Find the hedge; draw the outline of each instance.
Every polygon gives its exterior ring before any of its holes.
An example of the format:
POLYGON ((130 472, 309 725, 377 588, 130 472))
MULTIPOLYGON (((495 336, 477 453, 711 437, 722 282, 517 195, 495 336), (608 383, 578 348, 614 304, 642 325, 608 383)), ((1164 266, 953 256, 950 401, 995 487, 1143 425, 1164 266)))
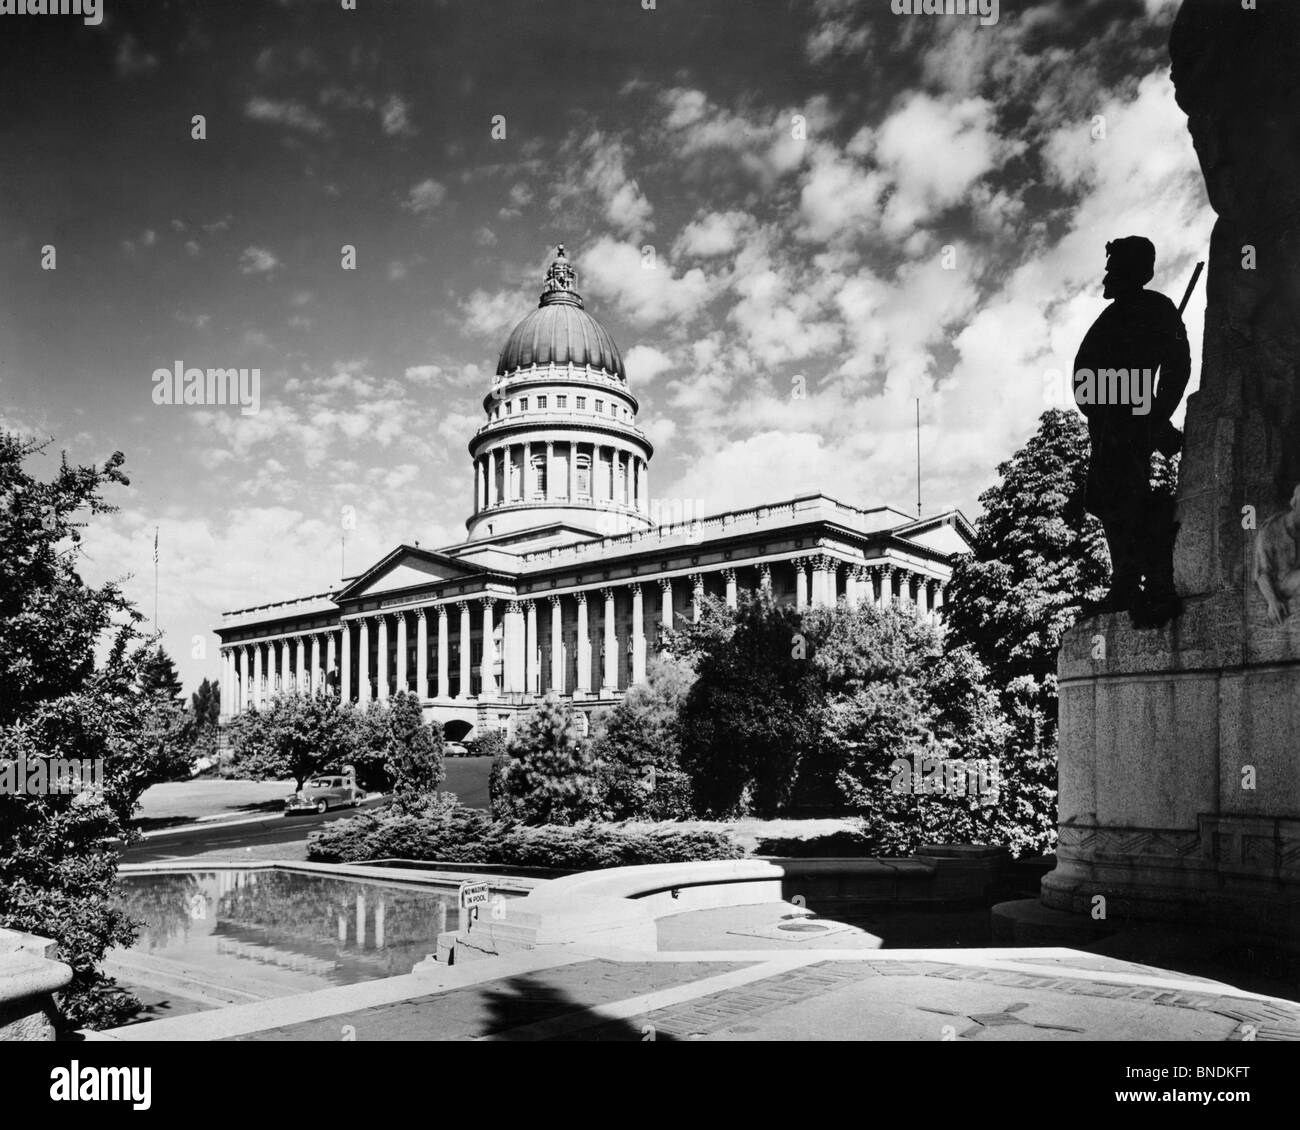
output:
POLYGON ((314 862, 355 863, 391 858, 433 863, 487 863, 581 871, 632 865, 743 858, 743 850, 725 833, 664 827, 645 832, 630 831, 619 826, 589 822, 572 825, 527 826, 494 821, 484 812, 457 807, 451 811, 418 816, 367 813, 312 833, 308 838, 307 857, 314 862))

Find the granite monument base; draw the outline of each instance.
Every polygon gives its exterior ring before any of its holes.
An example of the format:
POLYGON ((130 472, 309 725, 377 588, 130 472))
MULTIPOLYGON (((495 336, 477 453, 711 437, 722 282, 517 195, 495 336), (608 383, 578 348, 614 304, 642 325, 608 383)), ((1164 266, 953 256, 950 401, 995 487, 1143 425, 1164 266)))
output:
POLYGON ((1041 902, 1047 907, 1100 919, 1172 921, 1244 932, 1294 943, 1300 940, 1300 622, 1270 625, 1261 602, 1226 592, 1188 600, 1183 615, 1162 630, 1135 631, 1124 614, 1103 615, 1079 623, 1064 639, 1060 655, 1059 839, 1056 868, 1041 881, 1041 902))

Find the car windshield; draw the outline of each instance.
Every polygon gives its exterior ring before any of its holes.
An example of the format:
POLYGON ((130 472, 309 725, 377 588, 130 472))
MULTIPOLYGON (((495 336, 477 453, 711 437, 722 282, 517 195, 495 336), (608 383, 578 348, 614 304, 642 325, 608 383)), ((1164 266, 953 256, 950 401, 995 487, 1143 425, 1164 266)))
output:
POLYGON ((317 788, 326 788, 331 787, 334 783, 330 778, 317 778, 312 780, 308 783, 308 787, 317 788))

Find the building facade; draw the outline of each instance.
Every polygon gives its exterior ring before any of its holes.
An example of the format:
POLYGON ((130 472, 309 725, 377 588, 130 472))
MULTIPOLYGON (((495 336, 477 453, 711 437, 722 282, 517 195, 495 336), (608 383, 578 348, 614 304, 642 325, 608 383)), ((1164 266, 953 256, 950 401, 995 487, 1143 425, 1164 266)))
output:
POLYGON ((559 694, 584 712, 610 705, 639 680, 669 631, 698 616, 706 595, 736 605, 741 591, 767 587, 776 599, 800 607, 838 602, 906 603, 925 616, 939 617, 953 557, 969 548, 972 528, 957 510, 918 520, 886 506, 863 510, 817 494, 726 513, 703 515, 690 502, 668 505, 648 494, 652 445, 635 423, 639 404, 629 387, 620 352, 606 330, 585 309, 562 246, 547 274, 539 305, 513 329, 500 356, 495 382, 483 402, 485 421, 468 443, 475 483, 466 541, 434 551, 402 544, 337 591, 225 613, 220 628, 224 716, 265 705, 277 693, 333 693, 362 704, 404 690, 418 694, 449 737, 460 740, 486 729, 507 728, 542 695, 559 694))

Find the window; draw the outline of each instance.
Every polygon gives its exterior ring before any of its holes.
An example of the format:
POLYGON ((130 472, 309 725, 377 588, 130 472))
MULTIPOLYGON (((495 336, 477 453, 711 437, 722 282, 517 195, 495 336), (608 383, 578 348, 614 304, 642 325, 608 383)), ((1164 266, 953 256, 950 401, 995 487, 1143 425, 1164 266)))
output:
POLYGON ((562 409, 567 408, 567 396, 563 395, 557 395, 556 399, 557 401, 557 408, 562 409))
POLYGON ((547 460, 545 455, 535 455, 532 459, 534 490, 534 497, 545 497, 547 492, 547 460))
POLYGON ((610 412, 611 416, 617 417, 619 413, 617 405, 613 402, 611 402, 610 407, 610 412))
POLYGON ((600 399, 595 399, 595 412, 602 415, 604 411, 604 402, 600 399))
POLYGON ((576 399, 576 406, 578 410, 586 410, 586 397, 578 396, 576 399))
POLYGON ((525 397, 520 399, 520 411, 525 413, 528 409, 528 405, 529 403, 528 398, 525 397))
POLYGON ((540 410, 547 410, 547 397, 543 395, 537 397, 537 408, 540 410))
POLYGON ((508 415, 512 414, 513 408, 513 402, 507 401, 505 405, 506 414, 508 415))
POLYGON ((578 454, 577 459, 577 492, 579 496, 591 496, 591 457, 587 454, 578 454))

